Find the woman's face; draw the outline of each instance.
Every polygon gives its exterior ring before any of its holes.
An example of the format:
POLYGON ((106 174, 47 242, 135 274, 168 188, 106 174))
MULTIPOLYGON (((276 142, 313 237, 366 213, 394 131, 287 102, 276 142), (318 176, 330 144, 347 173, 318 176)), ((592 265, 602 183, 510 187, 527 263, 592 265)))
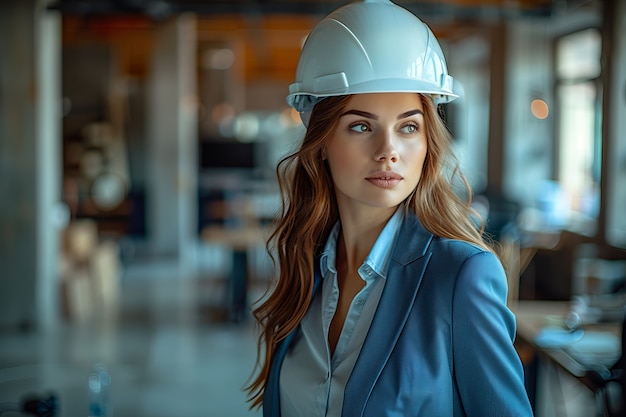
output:
POLYGON ((339 207, 355 209, 363 206, 381 208, 390 208, 395 207, 405 200, 416 187, 419 181, 427 151, 424 111, 420 95, 413 93, 373 93, 355 95, 350 98, 341 115, 338 124, 324 153, 330 168, 336 191, 337 200, 339 207))

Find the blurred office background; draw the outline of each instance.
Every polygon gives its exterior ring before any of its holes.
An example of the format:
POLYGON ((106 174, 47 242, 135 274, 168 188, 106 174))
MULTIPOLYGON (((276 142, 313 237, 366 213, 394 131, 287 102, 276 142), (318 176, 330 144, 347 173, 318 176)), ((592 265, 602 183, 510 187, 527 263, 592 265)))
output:
MULTIPOLYGON (((3 0, 0 4, 0 376, 0 410, 18 406, 29 395, 57 397, 61 416, 87 415, 87 376, 96 362, 105 364, 110 374, 112 415, 140 417, 250 416, 242 389, 254 365, 257 333, 250 315, 251 304, 264 293, 273 269, 264 247, 267 228, 280 202, 274 174, 275 162, 296 146, 304 131, 296 114, 287 108, 284 98, 294 76, 300 47, 313 24, 345 2, 322 0, 3 0)), ((476 207, 482 212, 507 267, 512 308, 524 301, 568 302, 581 295, 617 294, 623 291, 626 263, 626 3, 618 0, 423 0, 397 2, 420 16, 440 38, 451 74, 463 83, 466 97, 444 108, 458 158, 473 187, 476 207)), ((598 395, 567 372, 556 368, 551 376, 535 368, 537 352, 527 346, 518 347, 534 383, 528 386, 539 416, 591 416, 598 412, 598 395)))

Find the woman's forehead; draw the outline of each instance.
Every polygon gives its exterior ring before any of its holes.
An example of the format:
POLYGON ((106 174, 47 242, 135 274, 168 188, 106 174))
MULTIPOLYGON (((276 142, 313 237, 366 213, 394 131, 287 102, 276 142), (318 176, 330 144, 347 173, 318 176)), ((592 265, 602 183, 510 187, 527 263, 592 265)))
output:
POLYGON ((422 97, 416 93, 400 93, 369 93, 352 95, 346 104, 344 110, 354 109, 367 111, 376 114, 400 114, 412 110, 419 110, 423 111, 422 97))

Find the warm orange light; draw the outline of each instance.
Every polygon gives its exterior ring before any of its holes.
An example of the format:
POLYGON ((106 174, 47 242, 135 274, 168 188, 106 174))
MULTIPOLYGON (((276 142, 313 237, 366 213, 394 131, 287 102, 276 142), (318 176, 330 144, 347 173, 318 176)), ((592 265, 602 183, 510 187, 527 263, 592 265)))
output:
POLYGON ((547 118, 549 114, 549 109, 548 105, 544 100, 538 99, 534 99, 531 103, 530 109, 533 116, 537 118, 542 120, 547 118))
POLYGON ((211 117, 214 122, 219 124, 224 121, 233 119, 235 115, 235 110, 233 106, 227 103, 223 102, 222 103, 216 104, 213 108, 211 112, 211 117))

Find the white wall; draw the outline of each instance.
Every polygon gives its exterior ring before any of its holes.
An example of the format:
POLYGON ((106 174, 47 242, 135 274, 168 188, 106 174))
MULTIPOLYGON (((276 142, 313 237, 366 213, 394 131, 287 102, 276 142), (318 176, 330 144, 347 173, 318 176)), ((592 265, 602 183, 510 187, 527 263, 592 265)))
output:
POLYGON ((548 118, 541 120, 534 117, 530 111, 530 103, 534 98, 544 99, 553 111, 554 106, 552 75, 553 62, 552 55, 552 42, 549 31, 549 22, 544 19, 534 21, 515 21, 509 26, 507 51, 508 55, 506 83, 507 87, 506 96, 508 100, 506 104, 503 174, 503 188, 508 196, 526 206, 534 205, 537 195, 538 184, 542 181, 551 178, 554 155, 554 111, 549 114, 548 118))

